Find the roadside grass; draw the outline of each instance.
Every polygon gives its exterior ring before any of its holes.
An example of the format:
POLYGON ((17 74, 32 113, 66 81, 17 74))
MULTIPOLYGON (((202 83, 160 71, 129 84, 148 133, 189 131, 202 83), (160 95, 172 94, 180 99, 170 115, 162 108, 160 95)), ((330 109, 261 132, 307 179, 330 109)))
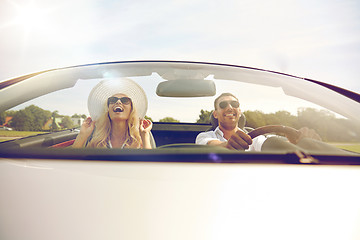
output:
POLYGON ((47 132, 42 132, 26 131, 0 131, 0 137, 24 137, 32 135, 43 134, 41 133, 45 133, 47 132))
POLYGON ((28 136, 40 134, 46 133, 47 132, 43 132, 25 131, 0 131, 0 142, 2 142, 18 138, 26 137, 28 136))
POLYGON ((331 144, 335 146, 335 147, 350 151, 360 153, 360 143, 333 143, 331 144))

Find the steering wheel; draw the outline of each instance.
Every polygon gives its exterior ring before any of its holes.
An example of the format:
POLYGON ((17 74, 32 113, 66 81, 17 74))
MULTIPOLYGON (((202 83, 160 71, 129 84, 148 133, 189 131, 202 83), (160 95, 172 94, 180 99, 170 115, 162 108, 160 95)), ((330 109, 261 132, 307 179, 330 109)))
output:
POLYGON ((266 134, 268 133, 283 134, 287 137, 290 142, 295 144, 297 143, 301 133, 297 130, 294 128, 286 126, 280 125, 268 125, 266 126, 260 127, 253 130, 248 133, 248 136, 249 134, 251 138, 254 138, 260 135, 266 134))
MULTIPOLYGON (((280 125, 268 125, 266 126, 260 127, 253 130, 248 133, 252 139, 260 135, 267 134, 267 133, 284 134, 286 135, 290 142, 296 144, 299 139, 300 135, 300 131, 299 131, 294 128, 286 126, 280 125)), ((201 145, 189 143, 181 143, 177 144, 169 144, 157 147, 160 148, 201 148, 208 148, 213 150, 214 146, 205 145, 201 145)))

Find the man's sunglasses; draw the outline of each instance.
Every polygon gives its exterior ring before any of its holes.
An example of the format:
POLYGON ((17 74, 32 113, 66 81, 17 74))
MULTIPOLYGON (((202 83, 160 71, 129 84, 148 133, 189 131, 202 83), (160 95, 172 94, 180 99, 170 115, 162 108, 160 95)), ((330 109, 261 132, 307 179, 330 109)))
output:
POLYGON ((131 103, 131 99, 128 97, 122 97, 120 98, 116 97, 112 96, 114 97, 109 97, 107 101, 107 105, 109 106, 111 104, 115 104, 119 99, 121 103, 125 105, 127 105, 131 103))
POLYGON ((239 106, 239 102, 234 100, 232 101, 223 101, 219 103, 219 107, 223 109, 225 109, 229 104, 234 108, 238 108, 239 106))

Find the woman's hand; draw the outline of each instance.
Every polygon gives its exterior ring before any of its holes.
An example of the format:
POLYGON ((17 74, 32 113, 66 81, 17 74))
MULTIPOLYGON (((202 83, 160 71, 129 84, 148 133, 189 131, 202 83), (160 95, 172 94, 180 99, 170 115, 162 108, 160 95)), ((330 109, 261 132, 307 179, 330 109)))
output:
POLYGON ((81 134, 87 138, 90 136, 94 129, 95 125, 95 121, 92 121, 91 117, 88 117, 83 123, 81 126, 80 130, 80 134, 81 134))
POLYGON ((146 133, 150 133, 151 129, 152 129, 152 125, 153 125, 151 121, 147 119, 143 119, 145 120, 141 120, 140 123, 140 133, 142 134, 146 133))
POLYGON ((91 117, 88 117, 83 123, 81 126, 80 131, 73 144, 72 147, 77 148, 84 147, 85 144, 88 138, 89 138, 95 127, 95 121, 92 121, 91 117))
POLYGON ((142 147, 145 149, 151 149, 152 147, 150 141, 150 132, 152 128, 152 124, 153 125, 151 121, 147 119, 143 119, 145 120, 141 120, 140 123, 139 129, 141 138, 142 140, 142 147))

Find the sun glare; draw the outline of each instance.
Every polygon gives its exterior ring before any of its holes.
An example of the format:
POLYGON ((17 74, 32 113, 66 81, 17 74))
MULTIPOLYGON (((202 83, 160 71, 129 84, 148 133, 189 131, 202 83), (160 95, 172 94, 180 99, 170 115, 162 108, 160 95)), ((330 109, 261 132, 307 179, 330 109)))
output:
POLYGON ((30 7, 22 8, 18 9, 18 15, 16 19, 16 22, 19 24, 30 27, 33 26, 39 25, 41 22, 43 16, 43 12, 39 8, 30 6, 32 7, 30 7))
POLYGON ((24 31, 28 33, 33 30, 46 28, 49 24, 51 9, 45 7, 41 5, 37 5, 33 2, 24 3, 20 4, 14 1, 8 0, 8 4, 9 2, 13 8, 13 17, 9 22, 3 25, 8 27, 11 26, 16 27, 14 26, 23 27, 24 31))
POLYGON ((36 28, 40 28, 42 27, 48 22, 46 18, 47 18, 47 12, 43 9, 39 7, 32 5, 26 5, 24 6, 18 6, 17 9, 17 15, 15 19, 15 24, 23 26, 26 30, 28 30, 36 28))

